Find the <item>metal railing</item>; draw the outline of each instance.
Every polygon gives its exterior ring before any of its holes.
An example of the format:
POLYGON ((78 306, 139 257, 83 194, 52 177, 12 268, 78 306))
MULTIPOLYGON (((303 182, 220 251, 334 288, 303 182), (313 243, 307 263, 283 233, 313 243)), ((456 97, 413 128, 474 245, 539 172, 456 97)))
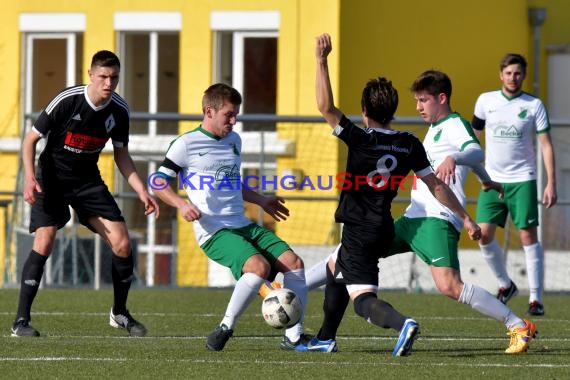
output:
MULTIPOLYGON (((281 123, 324 123, 324 119, 320 116, 257 114, 244 114, 239 116, 239 122, 255 122, 259 121, 281 123)), ((154 113, 131 112, 131 119, 142 121, 202 121, 203 114, 154 113)), ((153 283, 155 254, 165 251, 177 252, 176 241, 170 246, 156 246, 147 238, 147 243, 139 246, 141 253, 147 254, 147 268, 146 285, 152 287, 153 283)), ((21 202, 20 182, 15 192, 0 192, 0 196, 8 196, 13 197, 13 201, 4 201, 0 207, 4 207, 4 219, 13 221, 15 217, 8 217, 8 210, 11 203, 13 212, 18 209, 16 205, 19 198, 21 202)), ((99 289, 100 283, 101 244, 96 238, 95 242, 94 287, 99 289)), ((8 252, 11 245, 11 239, 14 233, 7 230, 11 223, 6 223, 5 239, 6 255, 6 271, 5 282, 12 277, 8 273, 11 267, 8 258, 13 256, 8 252)), ((426 125, 420 117, 398 116, 392 123, 396 125, 426 125)), ((328 201, 337 200, 337 196, 306 197, 302 196, 288 196, 287 199, 294 200, 328 201)), ((570 120, 550 120, 553 126, 562 128, 570 126, 570 120)), ((258 166, 263 170, 267 160, 264 155, 265 147, 261 145, 258 166)), ((135 193, 130 192, 114 193, 117 198, 128 198, 137 197, 135 193)), ((355 122, 361 124, 363 118, 359 115, 350 115, 349 118, 355 122)), ((409 203, 409 197, 398 197, 393 201, 397 203, 409 203)), ((26 119, 29 123, 36 118, 38 114, 26 115, 26 119)), ((473 204, 477 202, 477 198, 467 198, 467 204, 473 204)), ((559 201, 559 205, 566 206, 570 205, 570 200, 559 201)), ((542 157, 538 156, 540 166, 542 164, 542 157)), ((137 155, 137 151, 133 150, 130 154, 137 155)), ((262 145, 265 140, 261 137, 260 141, 262 145)), ((258 132, 263 136, 266 132, 258 132)))

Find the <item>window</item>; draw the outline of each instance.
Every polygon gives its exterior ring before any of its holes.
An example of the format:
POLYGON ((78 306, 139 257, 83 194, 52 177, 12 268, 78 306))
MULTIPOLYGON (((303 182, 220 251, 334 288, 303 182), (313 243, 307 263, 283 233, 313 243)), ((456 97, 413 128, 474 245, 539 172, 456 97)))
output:
MULTIPOLYGON (((121 91, 128 102, 131 112, 155 113, 160 112, 178 112, 179 64, 179 33, 137 32, 123 32, 121 36, 121 56, 123 63, 121 91)), ((131 124, 131 134, 138 134, 155 136, 161 134, 178 135, 178 123, 174 121, 135 121, 131 124)))
MULTIPOLYGON (((85 15, 70 13, 61 14, 55 13, 44 13, 40 14, 22 13, 19 19, 19 27, 23 35, 22 42, 23 86, 22 108, 25 114, 40 112, 57 93, 65 88, 82 82, 83 66, 83 32, 85 28, 85 15)), ((32 123, 22 123, 25 127, 30 127, 32 123)))
MULTIPOLYGON (((275 11, 220 11, 211 13, 210 23, 213 34, 213 81, 230 84, 243 95, 243 104, 240 113, 255 114, 263 113, 276 114, 278 32, 280 25, 280 14, 275 11)), ((275 122, 259 121, 238 122, 235 129, 242 137, 243 142, 242 175, 248 175, 252 169, 259 175, 273 174, 276 166, 276 154, 285 150, 285 144, 277 140, 275 122)))
MULTIPOLYGON (((214 81, 226 83, 236 88, 242 95, 244 101, 241 108, 241 113, 254 114, 276 114, 277 76, 277 33, 273 32, 225 31, 216 32, 214 49, 216 53, 215 58, 214 81)), ((242 123, 238 128, 244 132, 253 132, 258 131, 275 132, 275 122, 250 121, 242 123)))
MULTIPOLYGON (((226 83, 237 89, 244 96, 240 114, 276 114, 277 106, 277 70, 278 32, 280 24, 280 16, 278 12, 270 11, 235 11, 233 12, 212 12, 210 21, 213 34, 213 81, 226 83)), ((285 145, 277 140, 276 123, 269 121, 246 121, 237 123, 235 128, 244 141, 242 151, 242 176, 255 178, 272 177, 276 174, 276 156, 280 146, 285 145)), ((246 213, 249 218, 271 229, 274 221, 257 207, 246 202, 246 213)), ((260 185, 259 191, 270 193, 275 191, 273 187, 260 185)))
MULTIPOLYGON (((119 91, 129 104, 131 113, 138 112, 143 113, 178 112, 179 94, 179 55, 181 15, 175 12, 127 12, 115 14, 115 28, 118 32, 118 47, 123 67, 119 91)), ((173 236, 177 210, 160 202, 162 216, 157 220, 154 215, 145 216, 138 198, 126 197, 121 199, 121 208, 130 229, 139 233, 141 240, 138 250, 145 262, 138 266, 143 268, 146 285, 151 286, 157 283, 169 283, 171 279, 159 276, 165 271, 155 271, 155 266, 165 266, 169 269, 170 256, 174 250, 173 236)), ((178 121, 132 120, 129 147, 139 174, 143 180, 156 171, 172 138, 178 134, 178 121)), ((126 180, 116 172, 117 193, 128 193, 132 191, 126 180)))
MULTIPOLYGON (((22 13, 19 19, 19 28, 22 33, 22 85, 23 91, 21 101, 22 106, 21 125, 26 132, 33 124, 33 120, 27 119, 26 115, 39 113, 58 92, 65 88, 81 83, 83 71, 83 32, 85 28, 85 16, 81 14, 60 14, 56 13, 40 14, 22 13)), ((23 202, 22 224, 27 225, 29 221, 30 206, 23 202)), ((20 139, 13 139, 14 151, 20 151, 20 139)), ((44 140, 37 147, 38 152, 43 149, 44 140)))

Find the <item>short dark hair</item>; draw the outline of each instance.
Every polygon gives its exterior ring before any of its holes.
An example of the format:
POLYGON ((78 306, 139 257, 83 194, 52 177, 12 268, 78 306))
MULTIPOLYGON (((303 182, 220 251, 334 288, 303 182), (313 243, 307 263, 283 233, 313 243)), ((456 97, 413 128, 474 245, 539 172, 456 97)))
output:
POLYGON ((502 72, 504 68, 510 65, 516 64, 520 65, 523 71, 523 73, 526 73, 527 67, 527 63, 526 59, 522 55, 514 53, 509 53, 504 56, 500 62, 500 71, 502 72))
POLYGON ((452 93, 452 84, 450 79, 444 72, 437 70, 427 70, 421 74, 413 83, 410 90, 415 93, 424 91, 435 97, 442 93, 446 95, 448 103, 449 103, 452 93))
POLYGON ((381 124, 388 124, 393 118, 398 106, 399 99, 397 90, 393 86, 391 81, 383 77, 377 77, 379 78, 369 80, 362 91, 361 104, 362 111, 366 111, 366 115, 371 119, 381 124))
POLYGON ((207 106, 212 106, 216 111, 222 108, 226 101, 234 105, 242 105, 242 98, 240 93, 234 88, 226 84, 222 83, 216 83, 207 88, 203 95, 202 102, 202 110, 204 114, 207 106))
POLYGON ((109 67, 116 66, 120 68, 120 61, 116 54, 110 51, 106 50, 101 50, 94 54, 92 58, 91 66, 92 68, 96 66, 101 67, 109 67))

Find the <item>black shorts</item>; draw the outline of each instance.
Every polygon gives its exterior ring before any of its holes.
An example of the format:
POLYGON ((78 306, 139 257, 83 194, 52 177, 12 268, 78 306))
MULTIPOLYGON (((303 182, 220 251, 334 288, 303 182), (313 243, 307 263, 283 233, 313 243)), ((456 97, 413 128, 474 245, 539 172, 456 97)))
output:
POLYGON ((386 254, 394 238, 394 225, 392 221, 384 224, 386 225, 375 227, 367 227, 356 225, 344 225, 342 234, 341 245, 336 262, 334 278, 336 282, 347 284, 361 284, 378 286, 378 262, 379 258, 386 254))
POLYGON ((73 208, 77 215, 80 223, 94 232, 96 232, 87 220, 94 216, 99 216, 105 219, 113 221, 124 221, 122 214, 114 198, 110 193, 106 185, 101 181, 84 183, 70 182, 45 183, 40 182, 43 192, 35 194, 36 198, 36 202, 32 205, 31 213, 31 217, 29 229, 30 233, 35 232, 37 228, 48 226, 57 226, 58 229, 62 228, 71 218, 69 206, 73 208))

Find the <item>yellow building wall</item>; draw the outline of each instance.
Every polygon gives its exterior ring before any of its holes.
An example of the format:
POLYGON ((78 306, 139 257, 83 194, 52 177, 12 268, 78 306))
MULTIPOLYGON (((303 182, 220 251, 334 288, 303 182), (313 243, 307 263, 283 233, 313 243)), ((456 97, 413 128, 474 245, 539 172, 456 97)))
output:
MULTIPOLYGON (((534 8, 543 8, 546 12, 546 18, 544 23, 540 28, 540 41, 542 49, 539 61, 540 66, 539 77, 539 96, 548 103, 548 99, 547 95, 548 91, 547 84, 548 74, 547 70, 548 64, 548 54, 546 48, 550 45, 566 45, 570 44, 570 24, 568 20, 570 16, 570 2, 566 0, 528 0, 529 7, 534 8)), ((531 76, 527 80, 527 85, 529 92, 532 88, 531 84, 534 79, 531 72, 531 76)), ((529 50, 531 53, 533 48, 531 39, 529 39, 529 50)), ((529 64, 533 63, 532 58, 530 57, 529 64)))
MULTIPOLYGON (((449 0, 426 3, 409 0, 398 1, 357 0, 353 1, 328 1, 326 7, 319 1, 299 5, 299 29, 308 33, 299 37, 294 55, 303 61, 298 64, 299 70, 290 70, 298 63, 288 54, 281 57, 287 70, 280 70, 280 83, 300 83, 297 89, 280 86, 280 93, 286 92, 287 99, 278 99, 283 110, 298 109, 300 114, 317 114, 314 91, 314 37, 324 31, 332 35, 334 52, 329 56, 332 86, 337 106, 348 115, 359 115, 361 91, 368 79, 380 76, 389 77, 399 91, 400 103, 397 115, 418 116, 412 94, 409 90, 412 81, 423 71, 434 68, 444 71, 451 77, 454 88, 451 106, 466 118, 471 119, 474 103, 479 93, 498 87, 498 60, 508 51, 517 51, 529 56, 527 9, 517 0, 507 0, 499 2, 488 0, 471 4, 449 0), (297 82, 293 76, 296 71, 299 78, 297 82), (295 97, 288 91, 298 91, 295 97), (493 8, 491 13, 483 10, 493 8)), ((323 175, 341 172, 345 169, 346 151, 344 144, 332 136, 329 126, 309 124, 305 125, 281 125, 279 137, 296 140, 296 155, 279 159, 280 172, 291 168, 303 170, 302 174, 313 179, 323 175)), ((292 213, 288 221, 277 226, 278 234, 290 243, 314 244, 335 243, 338 231, 333 217, 337 201, 315 202, 298 200, 286 202, 292 213)), ((282 196, 331 197, 339 196, 339 190, 317 191, 307 190, 281 191, 282 196)), ((395 127, 411 130, 422 139, 425 132, 425 127, 409 125, 395 127)), ((478 183, 471 177, 467 196, 476 197, 478 193, 478 183)), ((395 203, 393 210, 394 217, 402 213, 407 203, 395 203)), ((279 39, 284 51, 295 51, 287 46, 285 29, 279 39)), ((408 196, 410 191, 401 191, 401 196, 408 196)), ((297 25, 283 20, 283 25, 297 25)), ((468 209, 474 215, 474 206, 468 209)))
MULTIPOLYGON (((327 187, 330 182, 329 176, 334 176, 344 164, 344 160, 339 158, 340 146, 336 138, 332 137, 330 127, 323 123, 282 123, 278 126, 279 138, 295 141, 295 154, 290 157, 282 157, 278 159, 279 177, 283 177, 287 170, 295 169, 311 181, 312 187, 308 184, 299 190, 290 190, 280 189, 278 195, 291 198, 285 202, 291 213, 287 221, 278 223, 276 229, 277 234, 290 244, 335 244, 338 240, 338 225, 333 221, 339 192, 334 187, 329 190, 318 190, 327 187), (318 198, 327 198, 321 201, 290 199, 299 197, 318 198), (318 180, 322 180, 320 187, 318 180)), ((279 44, 278 85, 278 114, 318 115, 315 98, 315 37, 324 32, 329 33, 337 39, 340 22, 340 1, 299 1, 296 13, 282 16, 279 44)), ((330 57, 330 71, 333 91, 338 94, 338 51, 330 57)))
MULTIPOLYGON (((136 12, 151 11, 155 12, 179 10, 186 13, 184 30, 181 34, 181 40, 184 47, 185 37, 192 34, 195 30, 197 20, 187 16, 192 14, 193 8, 185 9, 189 3, 200 8, 202 1, 189 2, 181 0, 170 0, 159 2, 146 0, 130 1, 126 0, 108 1, 103 4, 98 0, 46 2, 39 0, 31 0, 24 2, 14 2, 3 4, 2 21, 0 25, 0 34, 3 40, 0 49, 0 89, 11 96, 6 97, 9 101, 0 102, 0 137, 18 137, 20 133, 20 95, 21 41, 18 23, 20 14, 37 12, 56 13, 72 12, 86 14, 86 28, 83 34, 84 43, 83 58, 83 82, 89 82, 87 71, 93 53, 102 49, 116 50, 116 35, 113 24, 113 15, 117 12, 131 11, 136 12)), ((0 154, 0 166, 6 170, 0 170, 0 191, 13 191, 16 187, 16 179, 18 164, 17 154, 12 153, 0 154)), ((200 275, 192 277, 188 285, 205 285, 207 281, 207 264, 198 248, 192 248, 193 234, 190 230, 191 239, 184 240, 180 247, 181 253, 191 252, 199 258, 192 262, 193 272, 200 275)), ((114 175, 116 168, 111 154, 102 154, 99 165, 103 177, 111 190, 114 185, 114 175)), ((182 254, 179 261, 177 278, 186 280, 189 276, 185 270, 190 264, 184 258, 191 254, 182 254)), ((200 112, 198 101, 193 108, 183 106, 196 99, 188 96, 181 99, 181 112, 200 112)), ((0 243, 0 284, 4 282, 4 237, 0 243)), ((181 57, 180 67, 192 67, 203 64, 199 61, 190 63, 186 60, 195 58, 187 55, 181 57)), ((182 226, 178 236, 188 236, 186 225, 182 226)), ((196 78, 190 78, 202 88, 202 84, 210 80, 196 81, 196 78)), ((203 48, 205 42, 198 43, 199 49, 203 48)), ((14 263, 15 253, 12 249, 12 263, 14 263)), ((202 21, 207 23, 209 18, 202 21)))
MULTIPOLYGON (((413 95, 409 90, 412 82, 420 73, 428 69, 438 69, 447 73, 453 82, 452 108, 468 120, 472 117, 475 100, 480 93, 499 88, 498 67, 500 59, 506 52, 519 52, 528 58, 529 66, 533 64, 533 50, 532 31, 528 19, 528 7, 546 7, 548 17, 543 27, 541 44, 540 95, 545 100, 546 54, 543 48, 549 44, 562 44, 570 42, 570 25, 565 21, 570 14, 570 2, 563 0, 539 0, 526 2, 518 0, 467 2, 440 0, 435 2, 356 0, 352 1, 330 1, 324 9, 319 1, 299 5, 299 30, 310 32, 298 39, 295 57, 300 57, 303 62, 299 64, 287 53, 286 73, 280 72, 286 80, 279 83, 298 83, 298 96, 291 95, 292 88, 280 86, 280 90, 289 99, 279 99, 285 110, 297 108, 301 114, 316 114, 314 95, 314 36, 326 31, 333 37, 333 51, 329 59, 333 91, 337 106, 347 114, 359 115, 361 91, 367 80, 379 76, 390 78, 399 91, 400 103, 397 116, 417 116, 413 95), (293 63, 299 67, 298 71, 291 69, 293 63)), ((332 137, 327 126, 309 124, 305 125, 281 125, 280 136, 286 139, 295 139, 296 155, 279 159, 280 174, 287 169, 302 169, 302 174, 313 179, 328 173, 337 173, 345 168, 346 148, 336 138, 332 137)), ((332 218, 337 202, 314 202, 298 200, 286 202, 292 213, 288 221, 277 226, 278 234, 290 243, 319 244, 334 242, 338 229, 332 218)), ((280 192, 284 196, 303 196, 307 197, 338 196, 338 190, 326 191, 298 190, 280 192)), ((469 198, 477 198, 479 191, 479 184, 474 176, 469 176, 466 192, 469 198)), ((411 130, 421 139, 425 135, 426 127, 414 125, 397 125, 396 128, 411 130)), ((393 216, 401 215, 407 205, 407 201, 393 205, 393 216)), ((476 248, 477 244, 464 237, 460 245, 465 248, 476 248)), ((525 83, 525 90, 532 92, 532 66, 525 83)), ((470 204, 466 209, 475 216, 475 204, 470 204)), ((280 41, 285 50, 285 29, 280 41)), ((409 197, 409 190, 400 192, 400 196, 409 197)), ((297 24, 284 22, 288 26, 297 24)))
MULTIPOLYGON (((4 96, 0 104, 0 137, 19 137, 19 105, 20 101, 19 94, 19 45, 18 18, 13 16, 14 12, 3 12, 6 4, 2 3, 2 21, 0 25, 0 34, 1 38, 0 47, 0 88, 4 96)), ((18 167, 18 154, 0 151, 0 192, 10 192, 14 191, 18 167)), ((5 282, 6 266, 6 254, 10 255, 11 249, 6 247, 6 236, 5 231, 11 224, 12 207, 8 206, 8 216, 6 221, 4 209, 0 209, 0 286, 5 282)), ((1 195, 0 199, 8 202, 14 198, 9 195, 1 195)), ((8 260, 8 274, 12 266, 8 260)))
MULTIPOLYGON (((18 14, 25 12, 84 12, 87 20, 84 36, 84 62, 86 66, 97 49, 116 49, 116 34, 113 27, 113 13, 120 11, 178 11, 182 13, 182 29, 180 33, 180 113, 199 113, 203 90, 211 83, 212 69, 210 13, 215 10, 277 10, 281 16, 279 35, 277 113, 285 115, 317 115, 314 88, 315 63, 313 38, 324 31, 332 35, 334 47, 330 60, 331 79, 336 103, 347 114, 360 114, 360 92, 366 81, 376 76, 385 76, 393 81, 400 94, 399 116, 416 116, 415 105, 409 87, 415 77, 426 69, 434 68, 444 70, 453 80, 452 107, 466 118, 471 119, 474 102, 481 92, 499 87, 498 62, 507 51, 523 53, 532 65, 532 41, 528 18, 528 6, 547 8, 547 19, 542 29, 541 76, 541 95, 546 94, 546 45, 570 43, 570 3, 565 0, 483 0, 476 2, 459 2, 451 0, 436 0, 431 2, 376 0, 162 0, 118 0, 101 2, 96 0, 47 2, 43 0, 3 2, 0 29, 0 91, 6 97, 0 104, 0 137, 18 137, 20 132, 20 99, 21 37, 18 28, 18 14)), ((286 169, 298 169, 313 181, 344 170, 346 151, 324 123, 289 124, 281 123, 278 127, 279 137, 296 141, 295 155, 278 158, 278 174, 283 175, 286 169)), ((278 234, 292 244, 331 244, 339 232, 333 218, 338 190, 280 190, 278 194, 287 197, 326 197, 330 199, 319 203, 290 199, 287 204, 291 211, 290 219, 277 225, 278 234)), ((179 221, 179 249, 177 265, 178 285, 205 285, 207 281, 207 260, 195 242, 191 224, 179 221)), ((17 154, 0 152, 0 191, 14 191, 17 171, 17 154)), ((102 173, 111 188, 114 169, 112 157, 103 157, 101 164, 102 173)), ((476 198, 478 185, 472 178, 466 194, 476 198)), ((0 281, 4 273, 3 243, 5 239, 0 240, 0 281)), ((413 126, 396 127, 413 130, 419 137, 423 137, 425 128, 413 126)), ((196 122, 180 123, 180 133, 195 127, 196 122)), ((399 215, 404 205, 395 205, 394 214, 399 215)), ((525 90, 530 91, 533 83, 528 77, 525 90)), ((88 80, 85 66, 83 80, 88 80)))
MULTIPOLYGON (((471 121, 475 100, 480 93, 498 88, 498 62, 506 52, 515 51, 528 56, 528 37, 529 31, 526 7, 522 6, 520 0, 461 2, 450 0, 440 0, 434 3, 405 0, 396 2, 367 0, 358 0, 358 7, 349 2, 343 2, 342 12, 341 37, 340 106, 350 113, 358 113, 360 109, 360 93, 367 80, 374 77, 383 76, 391 79, 398 91, 400 100, 397 115, 418 116, 410 87, 414 79, 425 70, 436 69, 444 71, 452 79, 453 91, 451 99, 452 109, 471 121)), ((477 197, 479 186, 474 176, 469 176, 466 193, 468 197, 477 197)), ((396 126, 396 128, 412 130, 418 137, 423 138, 426 128, 422 126, 396 126)), ((394 204, 393 215, 398 217, 407 206, 407 202, 394 204)), ((462 247, 477 248, 476 244, 465 239, 461 243, 462 247)), ((471 204, 467 209, 474 217, 476 208, 471 204)), ((399 195, 407 196, 408 192, 403 192, 399 195)))

